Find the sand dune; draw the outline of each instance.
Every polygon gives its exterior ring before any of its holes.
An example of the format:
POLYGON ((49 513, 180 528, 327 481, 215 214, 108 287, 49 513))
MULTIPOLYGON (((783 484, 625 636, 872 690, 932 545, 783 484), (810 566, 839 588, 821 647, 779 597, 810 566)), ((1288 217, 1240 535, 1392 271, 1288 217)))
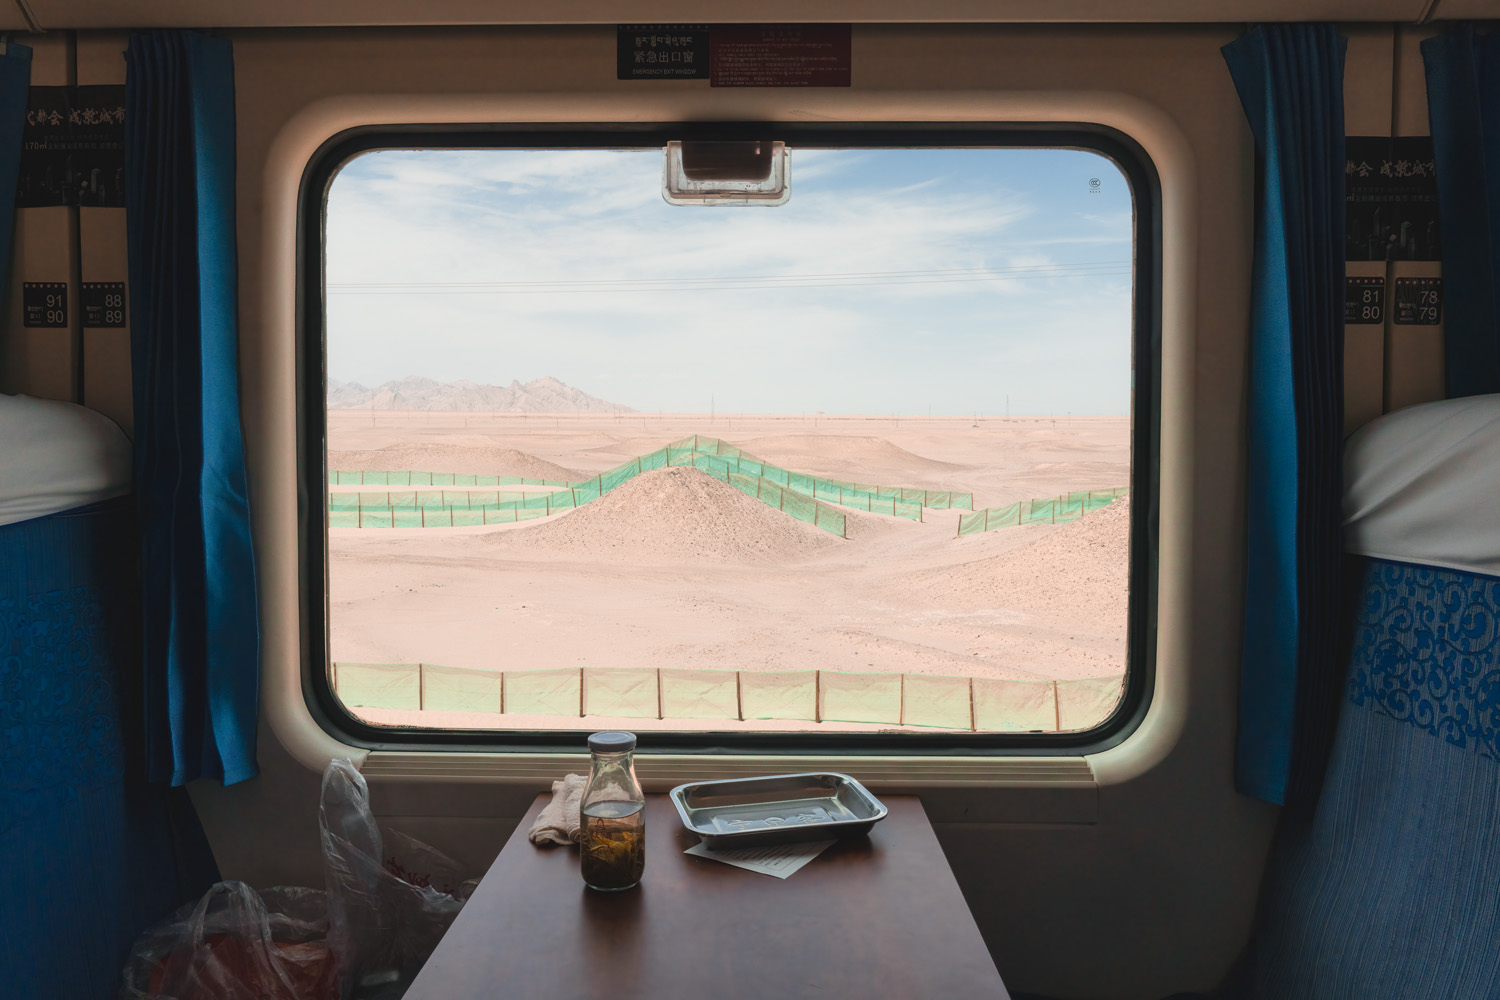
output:
POLYGON ((401 443, 377 449, 328 451, 328 467, 333 470, 409 470, 491 475, 554 480, 578 481, 590 474, 567 468, 513 448, 433 444, 401 443))
POLYGON ((943 482, 927 484, 914 482, 882 483, 883 485, 916 486, 928 485, 932 488, 962 490, 956 478, 967 466, 925 458, 900 447, 884 437, 804 434, 760 437, 742 441, 731 437, 731 442, 762 459, 795 471, 836 475, 868 483, 870 473, 899 469, 905 471, 907 478, 941 476, 955 479, 953 483, 943 482))
POLYGON ((552 554, 598 561, 661 565, 671 564, 788 563, 816 555, 843 543, 843 539, 786 515, 696 468, 681 467, 648 471, 574 511, 547 522, 483 536, 484 542, 499 552, 530 555, 552 554))
MULTIPOLYGON (((924 523, 848 509, 847 541, 805 525, 688 468, 644 476, 576 511, 499 528, 335 529, 330 538, 331 644, 335 660, 427 663, 499 669, 612 665, 752 670, 823 669, 982 677, 1089 677, 1120 671, 1125 659, 1127 507, 1121 502, 1071 524, 1013 527, 955 539, 960 511, 927 511, 924 523)), ((591 474, 694 433, 713 434, 787 468, 855 481, 975 492, 978 507, 1127 482, 1130 450, 1127 418, 1017 419, 734 416, 700 414, 554 417, 334 410, 329 415, 329 438, 343 467, 422 468, 569 480, 578 468, 591 474)))
MULTIPOLYGON (((956 565, 910 573, 902 579, 913 595, 950 606, 1000 608, 1022 611, 1046 621, 1076 621, 1080 632, 1095 632, 1102 626, 1124 633, 1128 600, 1128 563, 1129 497, 1124 497, 1073 522, 1051 528, 1032 544, 998 555, 956 565)), ((953 544, 962 545, 968 540, 959 538, 953 544)))

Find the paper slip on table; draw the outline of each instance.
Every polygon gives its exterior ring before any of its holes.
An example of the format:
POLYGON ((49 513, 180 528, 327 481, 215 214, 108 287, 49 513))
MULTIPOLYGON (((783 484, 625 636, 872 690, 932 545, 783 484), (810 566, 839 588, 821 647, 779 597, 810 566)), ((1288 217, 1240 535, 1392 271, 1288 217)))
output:
POLYGON ((639 887, 608 895, 587 889, 581 881, 577 848, 533 846, 526 833, 549 795, 541 795, 524 818, 412 986, 405 1000, 535 997, 541 1000, 620 1000, 624 998, 742 1000, 857 997, 865 1000, 930 997, 1009 998, 923 809, 915 796, 883 796, 890 814, 865 837, 838 842, 785 880, 682 853, 696 843, 665 795, 646 796, 646 867, 639 887))

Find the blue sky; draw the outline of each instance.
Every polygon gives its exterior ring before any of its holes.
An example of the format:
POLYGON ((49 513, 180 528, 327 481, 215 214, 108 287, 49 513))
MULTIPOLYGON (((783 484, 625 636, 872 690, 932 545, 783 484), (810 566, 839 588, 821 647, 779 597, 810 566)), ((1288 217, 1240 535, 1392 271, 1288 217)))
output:
POLYGON ((594 395, 646 411, 706 412, 712 395, 718 412, 963 414, 1012 413, 1126 414, 1130 402, 1131 198, 1126 180, 1106 158, 1080 151, 993 149, 792 150, 792 199, 778 208, 670 207, 660 196, 660 150, 389 151, 360 155, 336 176, 328 200, 328 370, 332 377, 372 385, 411 374, 501 384, 551 375, 594 395))

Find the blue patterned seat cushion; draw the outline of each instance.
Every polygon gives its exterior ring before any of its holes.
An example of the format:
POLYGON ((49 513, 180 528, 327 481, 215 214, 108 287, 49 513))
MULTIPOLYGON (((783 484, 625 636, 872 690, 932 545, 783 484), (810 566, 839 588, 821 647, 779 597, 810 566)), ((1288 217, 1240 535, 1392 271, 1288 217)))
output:
POLYGON ((1255 962, 1255 995, 1270 1000, 1385 1000, 1493 1000, 1500 997, 1500 607, 1500 578, 1371 559, 1361 561, 1352 637, 1345 703, 1321 797, 1312 816, 1286 815, 1268 880, 1255 962))
POLYGON ((0 997, 104 1000, 117 996, 128 948, 139 933, 216 880, 217 872, 185 789, 147 784, 142 746, 136 536, 130 497, 0 527, 0 846, 0 997))

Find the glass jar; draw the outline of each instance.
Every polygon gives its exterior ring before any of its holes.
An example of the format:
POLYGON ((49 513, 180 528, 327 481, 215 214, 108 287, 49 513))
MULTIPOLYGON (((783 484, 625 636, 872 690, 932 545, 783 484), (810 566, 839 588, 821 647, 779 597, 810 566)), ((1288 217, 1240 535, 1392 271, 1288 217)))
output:
POLYGON ((581 801, 581 874, 588 887, 602 891, 618 891, 632 888, 640 882, 644 865, 644 794, 636 778, 632 759, 637 741, 635 734, 608 730, 590 736, 588 742, 592 757, 590 777, 581 801))

